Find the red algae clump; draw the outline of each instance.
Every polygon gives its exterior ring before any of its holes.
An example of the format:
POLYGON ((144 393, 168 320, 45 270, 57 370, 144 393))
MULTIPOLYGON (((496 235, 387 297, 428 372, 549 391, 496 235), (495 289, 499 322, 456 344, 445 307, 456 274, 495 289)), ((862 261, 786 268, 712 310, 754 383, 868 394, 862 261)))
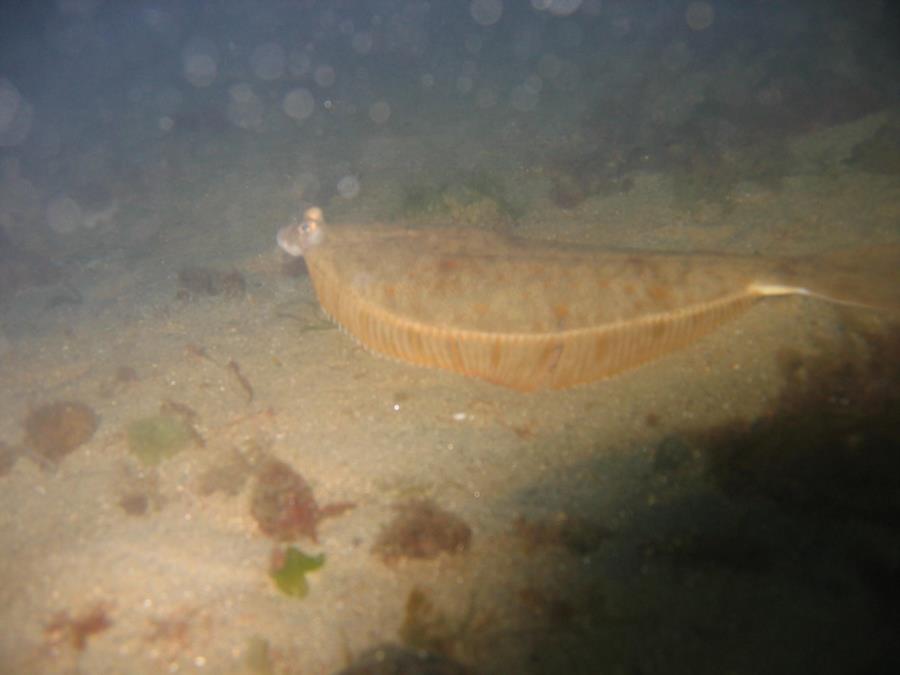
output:
POLYGON ((77 651, 84 651, 89 638, 110 628, 112 624, 108 606, 101 603, 88 610, 74 616, 65 611, 57 612, 44 627, 44 633, 47 641, 52 645, 68 644, 77 651))
POLYGON ((345 502, 320 507, 313 496, 312 490, 304 478, 284 462, 270 458, 264 463, 257 476, 257 481, 251 497, 251 514, 265 535, 281 541, 290 541, 304 536, 316 543, 318 522, 325 518, 337 515, 354 507, 353 503, 345 502))
POLYGON ((60 401, 41 406, 31 411, 24 421, 26 445, 39 457, 52 463, 58 462, 65 456, 92 438, 98 426, 98 418, 92 408, 82 403, 74 401, 60 401))
POLYGON ((382 558, 387 563, 401 558, 432 559, 443 553, 455 553, 467 550, 471 540, 471 529, 467 523, 457 516, 442 509, 429 499, 417 499, 395 505, 396 516, 381 532, 372 549, 372 553, 382 558))

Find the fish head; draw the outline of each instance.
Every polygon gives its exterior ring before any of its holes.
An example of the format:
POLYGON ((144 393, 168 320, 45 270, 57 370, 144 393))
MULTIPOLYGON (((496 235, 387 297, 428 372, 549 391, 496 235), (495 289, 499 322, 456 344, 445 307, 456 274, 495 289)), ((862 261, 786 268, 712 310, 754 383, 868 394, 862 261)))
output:
POLYGON ((279 229, 276 239, 279 247, 293 257, 300 257, 306 254, 309 250, 322 243, 324 236, 324 225, 322 211, 317 207, 307 208, 300 220, 287 225, 279 229))

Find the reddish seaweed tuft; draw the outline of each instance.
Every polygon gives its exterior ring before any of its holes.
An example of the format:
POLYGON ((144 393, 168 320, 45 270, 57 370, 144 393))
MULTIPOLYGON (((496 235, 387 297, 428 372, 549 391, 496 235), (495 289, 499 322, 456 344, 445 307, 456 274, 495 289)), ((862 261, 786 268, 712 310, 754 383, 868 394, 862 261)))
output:
POLYGON ((283 461, 271 459, 265 462, 259 472, 251 500, 251 514, 264 534, 280 541, 290 541, 304 536, 317 543, 317 525, 322 519, 339 514, 354 507, 353 503, 343 502, 320 507, 313 496, 312 490, 304 478, 283 461))
POLYGON ((92 438, 98 426, 98 418, 91 407, 76 401, 60 401, 41 406, 31 411, 24 420, 26 445, 38 456, 51 463, 55 463, 92 438))
POLYGON ((382 531, 372 549, 372 553, 382 558, 386 563, 401 558, 431 559, 442 553, 455 553, 467 550, 471 539, 471 529, 467 523, 457 516, 442 509, 429 499, 416 499, 395 505, 396 516, 382 531))

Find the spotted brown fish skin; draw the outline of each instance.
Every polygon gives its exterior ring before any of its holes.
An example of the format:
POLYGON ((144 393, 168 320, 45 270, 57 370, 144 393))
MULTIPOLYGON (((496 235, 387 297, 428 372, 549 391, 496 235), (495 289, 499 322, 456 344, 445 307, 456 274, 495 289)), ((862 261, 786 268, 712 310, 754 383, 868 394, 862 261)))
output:
POLYGON ((831 301, 866 306, 862 292, 876 281, 889 304, 900 288, 900 246, 888 246, 860 257, 799 259, 787 266, 784 259, 714 254, 679 254, 610 250, 513 237, 477 228, 413 228, 342 225, 326 228, 318 210, 308 210, 300 222, 282 230, 278 241, 288 253, 304 255, 319 302, 326 313, 367 350, 415 365, 440 368, 523 391, 565 388, 606 378, 692 344, 764 298, 783 295, 812 295, 831 301), (877 260, 882 273, 873 277, 868 271, 877 260), (833 272, 843 267, 842 277, 833 272))

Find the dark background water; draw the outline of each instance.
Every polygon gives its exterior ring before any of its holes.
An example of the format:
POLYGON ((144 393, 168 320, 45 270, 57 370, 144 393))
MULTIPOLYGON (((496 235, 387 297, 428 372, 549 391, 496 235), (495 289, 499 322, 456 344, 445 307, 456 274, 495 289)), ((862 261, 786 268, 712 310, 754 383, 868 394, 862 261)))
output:
MULTIPOLYGON (((712 181, 723 192, 743 178, 774 184, 785 171, 782 140, 788 135, 842 122, 894 105, 898 96, 898 12, 896 3, 874 0, 817 2, 532 0, 300 2, 104 2, 100 0, 60 0, 56 2, 5 2, 0 9, 0 178, 5 188, 2 212, 3 248, 66 249, 59 236, 95 226, 89 217, 119 198, 115 238, 131 226, 138 202, 180 180, 192 160, 228 164, 231 151, 250 155, 261 169, 273 147, 294 146, 297 157, 284 163, 285 174, 302 174, 302 149, 310 148, 330 163, 313 169, 305 199, 324 202, 338 192, 352 198, 365 178, 359 164, 363 146, 375 137, 414 132, 426 137, 470 125, 458 141, 507 146, 506 152, 553 174, 550 198, 566 209, 595 194, 628 189, 633 171, 658 170, 690 175, 683 198, 696 199, 696 182, 712 181)), ((448 157, 445 168, 476 169, 477 160, 448 157)))

